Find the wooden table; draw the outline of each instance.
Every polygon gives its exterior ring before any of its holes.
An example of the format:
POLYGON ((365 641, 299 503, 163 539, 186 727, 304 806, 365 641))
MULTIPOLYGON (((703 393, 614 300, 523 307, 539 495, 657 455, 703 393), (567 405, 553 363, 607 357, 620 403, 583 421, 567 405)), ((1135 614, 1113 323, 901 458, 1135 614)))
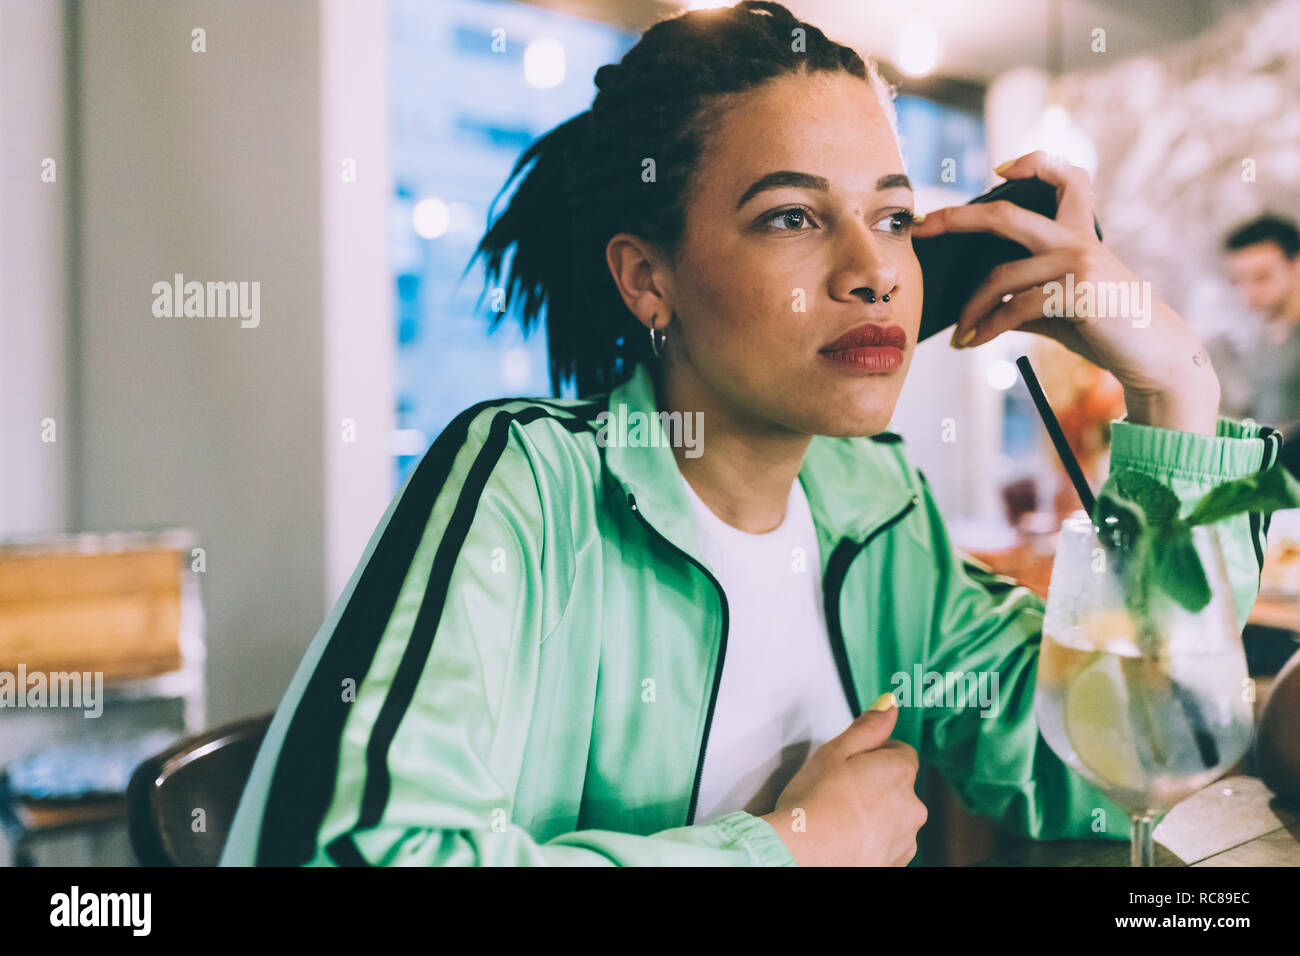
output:
MULTIPOLYGON (((1300 866, 1300 807, 1283 805, 1257 777, 1233 776, 1219 780, 1176 805, 1154 830, 1156 866, 1300 866)), ((977 866, 1128 866, 1129 848, 1127 841, 1108 840, 1035 841, 1016 839, 977 866)))

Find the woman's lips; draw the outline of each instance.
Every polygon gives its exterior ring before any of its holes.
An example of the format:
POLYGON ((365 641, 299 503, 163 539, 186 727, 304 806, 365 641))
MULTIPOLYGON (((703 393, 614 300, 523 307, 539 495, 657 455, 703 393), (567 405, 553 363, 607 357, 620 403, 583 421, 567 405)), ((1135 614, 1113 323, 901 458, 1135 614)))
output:
POLYGON ((870 371, 891 371, 901 366, 903 359, 903 351, 899 348, 891 346, 868 346, 830 351, 824 351, 820 354, 830 361, 870 371))
POLYGON ((868 323, 850 330, 821 350, 821 355, 838 364, 870 371, 890 371, 902 365, 907 339, 906 334, 900 326, 868 323))
POLYGON ((901 326, 876 323, 867 323, 853 328, 822 348, 823 352, 871 346, 891 346, 898 349, 906 348, 907 336, 901 326))

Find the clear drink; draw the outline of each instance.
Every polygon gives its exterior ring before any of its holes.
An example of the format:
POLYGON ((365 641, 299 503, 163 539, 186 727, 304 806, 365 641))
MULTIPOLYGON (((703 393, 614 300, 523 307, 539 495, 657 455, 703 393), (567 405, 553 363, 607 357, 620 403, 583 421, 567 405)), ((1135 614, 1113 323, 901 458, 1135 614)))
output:
POLYGON ((1254 724, 1246 665, 1229 581, 1213 527, 1195 527, 1192 539, 1210 586, 1211 602, 1195 613, 1185 609, 1156 589, 1138 609, 1125 602, 1124 557, 1103 547, 1088 518, 1079 516, 1063 523, 1045 613, 1034 710, 1042 734, 1054 753, 1133 816, 1133 863, 1151 863, 1151 822, 1180 800, 1212 782, 1234 764, 1248 748, 1254 724))
POLYGON ((1162 814, 1183 798, 1211 783, 1231 766, 1248 747, 1252 730, 1252 710, 1242 691, 1247 676, 1244 657, 1228 649, 1192 655, 1149 657, 1139 654, 1135 642, 1122 641, 1098 649, 1085 641, 1068 642, 1044 633, 1035 714, 1044 737, 1060 757, 1123 808, 1142 816, 1162 814))

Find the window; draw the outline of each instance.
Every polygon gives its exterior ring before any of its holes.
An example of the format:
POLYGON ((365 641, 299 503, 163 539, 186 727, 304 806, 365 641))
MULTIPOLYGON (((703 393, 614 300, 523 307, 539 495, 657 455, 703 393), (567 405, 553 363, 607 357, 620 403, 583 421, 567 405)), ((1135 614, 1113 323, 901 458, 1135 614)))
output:
MULTIPOLYGON (((481 263, 460 277, 487 225, 488 207, 524 149, 548 130, 589 106, 596 92, 591 78, 600 65, 619 60, 637 39, 605 25, 519 4, 461 0, 390 0, 390 73, 394 194, 390 205, 388 254, 393 283, 397 367, 394 375, 398 434, 394 449, 394 488, 399 487, 428 446, 458 412, 479 400, 509 395, 550 395, 544 332, 541 326, 526 340, 511 317, 489 336, 489 315, 474 308, 485 283, 481 263), (527 58, 524 52, 536 41, 544 42, 527 58)), ((498 214, 510 196, 497 203, 498 214)))

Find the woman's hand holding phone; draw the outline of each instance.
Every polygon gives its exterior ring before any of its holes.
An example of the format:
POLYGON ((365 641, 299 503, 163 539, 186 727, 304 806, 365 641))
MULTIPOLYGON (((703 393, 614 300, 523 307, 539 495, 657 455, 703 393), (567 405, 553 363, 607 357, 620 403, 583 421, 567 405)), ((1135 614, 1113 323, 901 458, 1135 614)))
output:
POLYGON ((1174 310, 1158 298, 1100 242, 1095 232, 1090 178, 1085 170, 1038 150, 997 168, 1006 179, 1036 177, 1056 187, 1058 209, 1055 220, 1003 200, 936 209, 913 227, 913 237, 922 238, 953 232, 989 232, 1017 242, 1029 249, 1031 256, 997 265, 966 303, 952 336, 955 347, 977 347, 1012 329, 1045 334, 1110 373, 1123 385, 1130 422, 1214 435, 1217 424, 1220 384, 1200 339, 1174 310))

